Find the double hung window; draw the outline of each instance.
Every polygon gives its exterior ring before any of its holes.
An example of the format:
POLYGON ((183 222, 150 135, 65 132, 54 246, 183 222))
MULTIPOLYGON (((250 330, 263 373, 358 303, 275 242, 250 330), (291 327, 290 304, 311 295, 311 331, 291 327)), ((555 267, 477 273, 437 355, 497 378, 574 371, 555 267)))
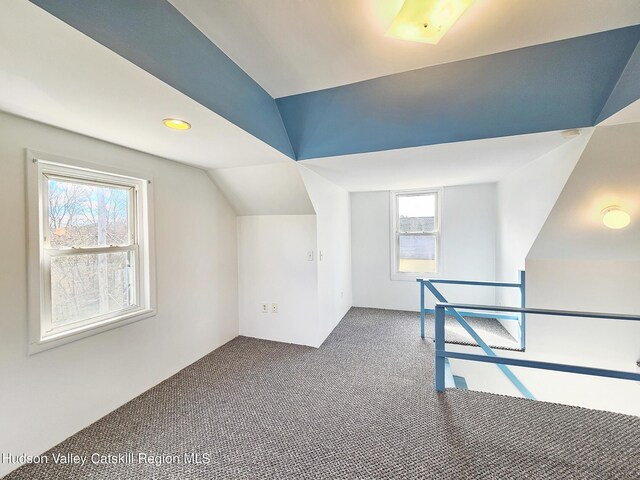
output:
POLYGON ((392 204, 392 274, 395 278, 410 277, 438 273, 439 267, 440 233, 439 202, 439 191, 412 191, 410 192, 392 192, 391 198, 392 204))
POLYGON ((32 251, 32 277, 33 293, 32 312, 31 346, 41 346, 61 339, 153 313, 149 245, 148 180, 125 175, 46 160, 34 154, 30 160, 30 194, 34 194, 33 213, 38 222, 31 221, 31 234, 38 251, 32 251))

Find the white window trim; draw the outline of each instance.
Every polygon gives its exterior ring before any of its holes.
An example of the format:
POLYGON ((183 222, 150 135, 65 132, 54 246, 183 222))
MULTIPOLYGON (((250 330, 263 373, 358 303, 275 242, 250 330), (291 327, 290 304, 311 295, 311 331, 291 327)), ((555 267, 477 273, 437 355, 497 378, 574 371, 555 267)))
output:
POLYGON ((29 332, 28 353, 33 354, 153 316, 156 312, 155 254, 154 247, 153 183, 152 176, 58 156, 29 149, 26 150, 28 235, 27 241, 28 259, 28 316, 29 332), (120 311, 115 316, 94 317, 91 322, 79 322, 76 328, 42 336, 49 302, 47 298, 50 293, 47 287, 44 242, 44 232, 40 229, 44 222, 42 175, 49 171, 53 171, 53 175, 67 174, 78 179, 86 173, 87 179, 113 181, 114 176, 122 179, 122 184, 136 186, 138 199, 143 198, 143 205, 132 207, 140 209, 136 216, 137 244, 139 264, 136 269, 137 281, 137 290, 136 294, 141 306, 135 309, 120 311))
POLYGON ((444 188, 437 188, 435 189, 420 189, 400 190, 390 191, 390 276, 391 280, 408 281, 414 281, 419 278, 433 278, 440 277, 444 271, 442 238, 443 238, 442 206, 444 198, 444 188), (436 212, 438 224, 436 244, 436 263, 438 271, 418 273, 410 272, 399 272, 398 267, 399 237, 397 233, 398 207, 397 195, 412 194, 433 194, 436 193, 436 212))

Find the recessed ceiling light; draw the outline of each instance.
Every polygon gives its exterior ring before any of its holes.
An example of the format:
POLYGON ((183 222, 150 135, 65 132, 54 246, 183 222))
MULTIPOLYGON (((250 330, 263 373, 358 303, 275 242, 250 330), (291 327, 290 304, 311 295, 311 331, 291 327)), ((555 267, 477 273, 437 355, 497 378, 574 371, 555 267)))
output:
POLYGON ((187 130, 191 128, 191 124, 183 120, 178 119, 174 118, 167 118, 163 120, 163 124, 169 128, 177 130, 187 130))
POLYGON ((400 39, 433 44, 437 44, 440 40, 470 5, 474 0, 405 0, 403 4, 385 35, 400 39))
POLYGON ((625 227, 629 225, 631 218, 629 214, 618 206, 613 205, 606 208, 602 211, 603 217, 603 222, 606 227, 613 229, 620 229, 625 227))

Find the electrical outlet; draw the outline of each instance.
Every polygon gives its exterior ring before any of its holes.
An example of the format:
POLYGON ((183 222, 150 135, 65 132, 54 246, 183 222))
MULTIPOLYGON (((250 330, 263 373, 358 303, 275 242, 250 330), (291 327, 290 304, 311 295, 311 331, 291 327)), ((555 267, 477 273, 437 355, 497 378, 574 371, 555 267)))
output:
POLYGON ((267 303, 262 303, 261 305, 261 309, 262 313, 267 313, 269 312, 268 305, 267 303))
POLYGON ((278 313, 278 304, 276 303, 272 303, 272 310, 271 308, 272 313, 278 313))
POLYGON ((314 259, 314 254, 313 250, 309 250, 311 251, 308 251, 307 258, 308 261, 313 261, 314 259))

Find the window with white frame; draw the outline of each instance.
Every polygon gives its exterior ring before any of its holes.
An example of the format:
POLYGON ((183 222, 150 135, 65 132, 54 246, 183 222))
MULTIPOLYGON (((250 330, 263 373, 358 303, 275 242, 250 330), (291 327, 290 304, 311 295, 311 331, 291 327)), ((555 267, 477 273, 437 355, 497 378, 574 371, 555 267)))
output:
POLYGON ((434 274, 439 272, 440 228, 439 201, 440 191, 419 191, 391 192, 392 214, 391 250, 392 266, 392 278, 414 277, 427 274, 434 274))
POLYGON ((29 154, 30 233, 32 241, 30 281, 32 318, 30 346, 35 350, 74 339, 154 314, 151 276, 149 212, 149 180, 84 166, 72 161, 48 160, 46 155, 29 154))

